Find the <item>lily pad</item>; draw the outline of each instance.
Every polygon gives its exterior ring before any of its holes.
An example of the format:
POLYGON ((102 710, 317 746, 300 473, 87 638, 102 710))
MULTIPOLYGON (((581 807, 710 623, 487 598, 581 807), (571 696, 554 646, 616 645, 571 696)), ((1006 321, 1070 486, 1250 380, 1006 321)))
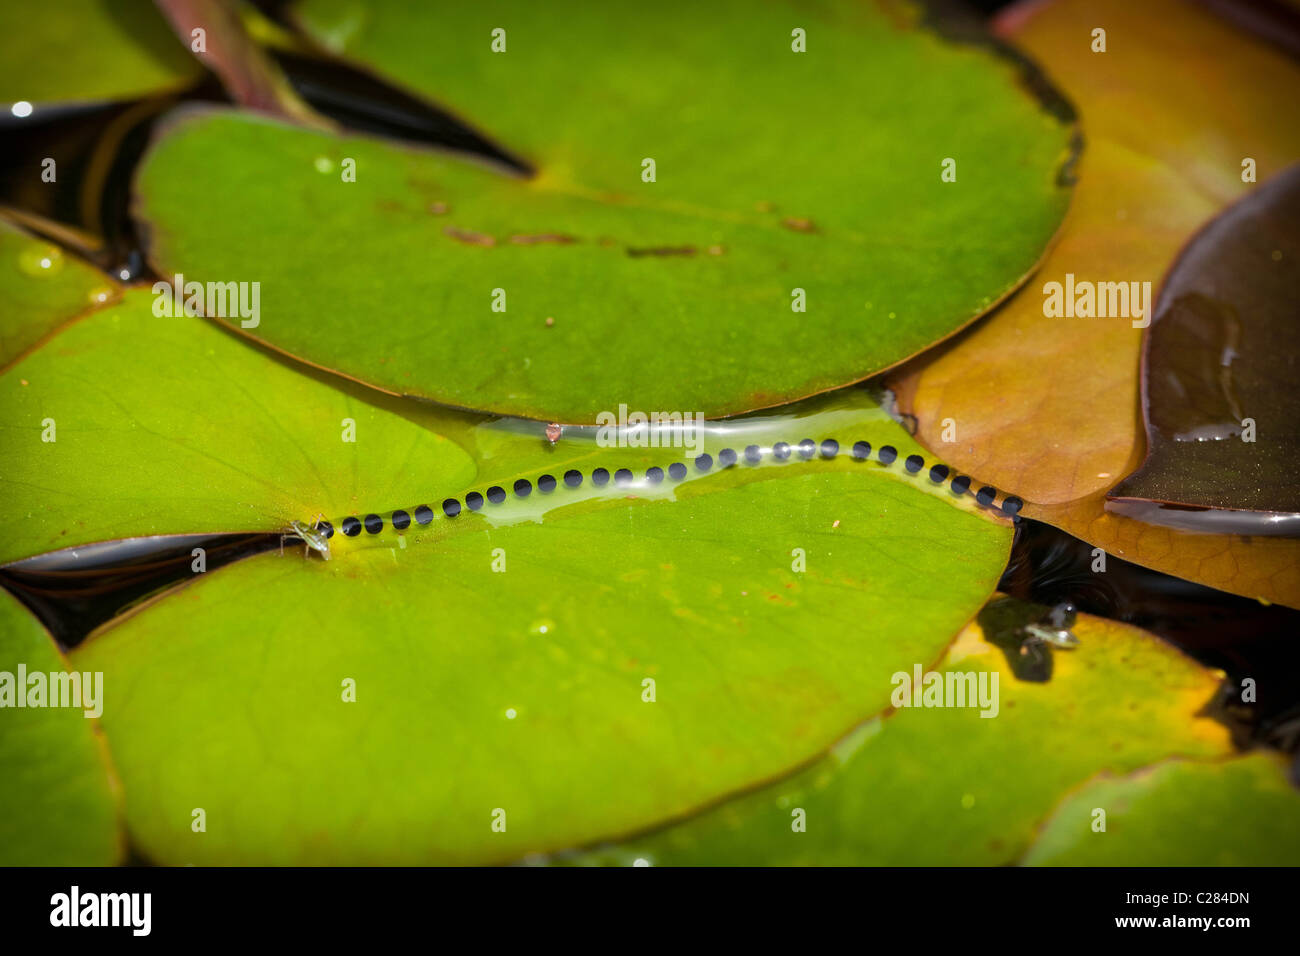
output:
POLYGON ((0 546, 0 563, 75 545, 135 536, 207 532, 279 531, 296 521, 351 510, 357 500, 411 501, 432 486, 463 484, 473 478, 474 465, 454 443, 289 369, 200 317, 156 317, 152 293, 133 289, 120 302, 73 323, 0 375, 4 411, 0 423, 0 510, 7 532, 0 546))
POLYGON ((1079 105, 1089 146, 1081 161, 1078 193, 1070 221, 1033 282, 973 331, 933 357, 923 357, 890 381, 902 409, 916 417, 918 438, 956 466, 1026 499, 1024 515, 1046 521, 1126 560, 1237 594, 1300 607, 1300 541, 1179 532, 1105 511, 1105 493, 1142 463, 1139 382, 1141 331, 1127 318, 1045 318, 1043 286, 1071 274, 1084 281, 1150 280, 1155 295, 1161 277, 1194 231, 1233 201, 1261 187, 1243 180, 1243 159, 1251 158, 1259 181, 1284 170, 1300 153, 1300 128, 1275 122, 1300 92, 1300 65, 1204 10, 1167 0, 1140 3, 1057 1, 1013 8, 1002 23, 1008 38, 1051 65, 1053 76, 1079 105), (1086 39, 1104 22, 1109 44, 1105 53, 1093 53, 1086 39), (1189 62, 1206 78, 1195 84, 1185 82, 1189 62))
POLYGON ((1300 533, 1300 488, 1294 471, 1300 462, 1300 392, 1293 386, 1300 375, 1300 329, 1295 320, 1295 295, 1300 286, 1300 165, 1268 181, 1217 218, 1192 241, 1168 275, 1144 353, 1144 388, 1148 457, 1142 468, 1109 493, 1113 506, 1138 507, 1146 520, 1175 520, 1211 531, 1225 526, 1243 533, 1300 533), (1176 504, 1153 512, 1151 503, 1176 504))
MULTIPOLYGON (((1164 273, 1196 230, 1229 204, 1263 187, 1243 180, 1243 160, 1250 157, 1260 184, 1300 158, 1300 126, 1275 121, 1289 112, 1300 90, 1300 64, 1200 7, 1169 0, 1054 0, 1013 9, 1004 24, 1007 38, 1051 66, 1051 75, 1078 106, 1089 146, 1081 159, 1072 216, 1032 282, 979 326, 938 354, 925 356, 893 377, 901 406, 917 418, 919 438, 959 467, 1037 504, 1056 506, 1104 493, 1141 463, 1143 444, 1138 415, 1140 354, 1143 332, 1130 318, 1045 317, 1044 286, 1050 282, 1150 281, 1157 296, 1164 273), (1092 30, 1104 26, 1108 43, 1105 53, 1091 51, 1092 30)), ((1227 582, 1196 578, 1204 584, 1231 589, 1227 582)))
MULTIPOLYGON (((361 10, 366 28, 347 35, 343 50, 479 125, 535 170, 530 177, 508 175, 467 158, 306 131, 223 111, 181 119, 154 145, 136 179, 138 217, 151 233, 149 259, 161 274, 205 280, 261 280, 268 291, 265 322, 246 333, 291 354, 393 393, 547 421, 586 423, 612 408, 697 411, 713 418, 788 401, 865 378, 948 336, 1016 288, 1039 259, 1069 201, 1060 170, 1072 155, 1073 125, 1047 111, 1021 82, 1021 65, 854 2, 808 10, 779 4, 683 4, 649 19, 629 11, 592 16, 587 5, 510 4, 487 11, 378 3, 361 10), (491 30, 502 17, 513 38, 505 54, 491 53, 491 30), (791 50, 795 27, 810 37, 806 54, 791 50), (956 182, 941 179, 947 158, 957 162, 956 182), (355 160, 355 182, 344 182, 343 160, 355 160), (554 23, 565 22, 564 43, 555 44, 554 23)), ((336 20, 323 8, 307 7, 305 21, 337 38, 336 20)))
POLYGON ((1047 822, 1024 863, 1035 865, 1093 866, 1295 866, 1300 864, 1300 840, 1295 823, 1300 810, 1296 788, 1286 779, 1284 759, 1277 754, 1257 753, 1235 759, 1216 762, 1173 760, 1118 778, 1099 777, 1069 797, 1047 822), (1106 810, 1106 831, 1097 833, 1091 826, 1095 807, 1106 810))
POLYGON ((1045 507, 1026 504, 1022 514, 1049 523, 1097 547, 1097 550, 1177 577, 1262 601, 1300 609, 1300 538, 1187 531, 1143 521, 1107 510, 1108 502, 1103 492, 1065 505, 1045 507))
POLYGON ((79 314, 119 298, 119 287, 98 270, 47 241, 33 237, 0 219, 0 298, 5 304, 0 313, 0 368, 8 365, 59 325, 79 314))
POLYGON ((0 36, 22 40, 8 43, 0 63, 0 103, 26 102, 37 106, 127 99, 181 87, 197 79, 202 70, 170 29, 151 0, 64 0, 56 4, 33 5, 17 3, 0 5, 0 36))
MULTIPOLYGON (((275 552, 220 569, 93 635, 73 653, 76 662, 132 687, 104 716, 126 787, 129 831, 150 859, 173 863, 498 862, 604 838, 684 813, 792 768, 820 751, 857 721, 888 706, 891 673, 934 658, 985 600, 1005 563, 1011 530, 902 464, 852 458, 850 437, 911 451, 907 435, 876 407, 841 423, 844 453, 778 462, 769 438, 763 465, 736 464, 655 483, 641 477, 591 497, 592 469, 579 489, 562 484, 547 493, 534 472, 530 494, 395 533, 386 518, 383 531, 350 539, 336 533, 329 563, 275 552), (206 812, 206 833, 189 828, 195 807, 206 812)), ((829 412, 759 426, 799 437, 836 417, 829 412)), ((615 466, 644 450, 608 449, 587 461, 615 466)), ((509 486, 512 472, 480 470, 478 487, 509 486)), ((663 464, 681 461, 681 450, 659 450, 663 464)))
MULTIPOLYGON (((1054 664, 1050 681, 1020 681, 1016 676, 1019 655, 985 639, 985 614, 952 644, 937 673, 999 675, 996 716, 984 720, 981 707, 902 707, 861 725, 805 770, 677 825, 563 859, 584 864, 631 865, 640 860, 652 865, 1003 865, 1019 861, 1038 841, 1038 828, 1070 793, 1102 771, 1126 775, 1171 756, 1201 759, 1226 756, 1232 752, 1227 730, 1199 713, 1215 692, 1218 677, 1138 628, 1080 614, 1073 630, 1081 643, 1075 650, 1050 652, 1054 664)), ((1203 818, 1195 806, 1166 801, 1171 817, 1157 832, 1137 835, 1151 849, 1178 855, 1182 863, 1212 863, 1231 840, 1239 861, 1257 863, 1286 856, 1299 861, 1294 838, 1270 846, 1270 832, 1244 824, 1228 832, 1197 826, 1193 842, 1186 829, 1203 818)), ((1259 811, 1300 810, 1300 793, 1278 794, 1276 785, 1258 793, 1230 782, 1224 792, 1241 798, 1226 815, 1242 821, 1253 821, 1259 811)), ((1117 833, 1098 841, 1093 863, 1131 862, 1134 842, 1117 833)), ((1086 828, 1092 817, 1072 815, 1073 833, 1086 828)), ((1215 786, 1214 764, 1202 775, 1205 787, 1215 786)))
MULTIPOLYGON (((55 708, 52 704, 50 674, 61 675, 68 669, 49 634, 18 601, 0 589, 0 701, 0 780, 0 866, 107 866, 119 861, 123 851, 118 822, 119 789, 95 718, 86 718, 86 700, 80 698, 82 676, 76 676, 78 699, 83 706, 55 708), (39 684, 41 706, 15 706, 20 693, 26 702, 39 684), (17 684, 21 672, 25 684, 17 684)), ((100 684, 98 698, 101 705, 116 688, 100 684)))

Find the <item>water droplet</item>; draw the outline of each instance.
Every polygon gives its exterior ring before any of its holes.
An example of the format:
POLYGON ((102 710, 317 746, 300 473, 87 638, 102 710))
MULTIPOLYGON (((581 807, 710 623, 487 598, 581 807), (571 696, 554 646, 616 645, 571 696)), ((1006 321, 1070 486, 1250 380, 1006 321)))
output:
POLYGON ((333 169, 334 165, 332 160, 324 156, 318 156, 314 161, 314 165, 317 171, 323 174, 330 173, 333 169))
POLYGON ((562 426, 558 423, 553 422, 546 425, 545 433, 548 440, 551 444, 555 444, 560 438, 562 434, 562 426))
POLYGON ((31 103, 27 101, 18 101, 11 105, 11 112, 13 116, 20 118, 25 118, 31 115, 33 111, 33 107, 31 103))
POLYGON ((1178 297, 1152 324, 1148 346, 1148 365, 1161 371, 1150 376, 1148 404, 1150 425, 1158 432, 1179 442, 1220 441, 1240 436, 1244 414, 1238 397, 1233 365, 1243 348, 1243 324, 1233 308, 1195 292, 1178 297))
POLYGON ((542 619, 533 623, 530 628, 530 633, 536 636, 546 636, 554 633, 555 627, 554 622, 549 619, 542 619))
POLYGON ((513 708, 508 708, 505 712, 506 719, 514 720, 517 715, 517 711, 513 708))
POLYGON ((975 804, 975 798, 973 794, 967 793, 962 796, 961 800, 961 804, 964 809, 971 809, 975 804))
POLYGON ((25 249, 20 255, 19 260, 20 269, 27 275, 48 277, 56 274, 62 269, 64 261, 62 252, 55 246, 47 244, 42 244, 25 249))
POLYGON ((650 863, 647 859, 642 857, 639 857, 634 860, 633 865, 635 867, 649 867, 650 863))

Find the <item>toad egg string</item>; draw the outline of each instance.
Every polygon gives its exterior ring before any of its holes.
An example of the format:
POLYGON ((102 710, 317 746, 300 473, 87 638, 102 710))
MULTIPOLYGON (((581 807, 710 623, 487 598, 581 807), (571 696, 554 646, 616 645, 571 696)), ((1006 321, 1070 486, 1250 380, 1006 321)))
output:
MULTIPOLYGON (((386 518, 378 512, 347 516, 335 521, 319 520, 309 528, 295 521, 293 533, 310 546, 328 555, 328 541, 338 533, 348 538, 380 535, 387 526, 400 533, 412 528, 430 525, 440 512, 445 519, 455 519, 465 511, 478 512, 503 506, 512 493, 516 500, 528 499, 535 491, 548 496, 561 486, 575 490, 587 483, 598 489, 608 488, 615 492, 630 487, 638 480, 632 469, 597 467, 586 473, 578 469, 568 469, 558 477, 547 472, 534 479, 518 478, 509 489, 495 484, 482 491, 470 491, 462 498, 444 498, 437 510, 427 504, 392 511, 386 518)), ((689 468, 685 461, 675 461, 665 468, 656 465, 645 469, 642 480, 650 486, 682 482, 694 468, 695 477, 735 467, 761 465, 766 454, 779 463, 817 460, 828 461, 842 456, 840 442, 828 437, 819 443, 807 438, 796 443, 776 442, 769 450, 753 443, 738 451, 726 446, 714 457, 706 452, 694 458, 689 468)), ((972 478, 953 472, 946 464, 930 464, 927 479, 936 486, 949 481, 952 493, 959 497, 970 493, 972 478)), ((857 440, 846 456, 855 462, 864 463, 872 460, 873 447, 869 441, 857 440)), ((1002 514, 1016 522, 1024 500, 1006 494, 998 507, 1002 514)), ((974 499, 983 508, 992 508, 1000 493, 993 486, 985 485, 974 491, 974 499)), ((874 450, 876 463, 892 468, 899 459, 896 447, 886 444, 874 450)), ((918 475, 927 466, 924 457, 912 453, 901 462, 908 475, 918 475)))

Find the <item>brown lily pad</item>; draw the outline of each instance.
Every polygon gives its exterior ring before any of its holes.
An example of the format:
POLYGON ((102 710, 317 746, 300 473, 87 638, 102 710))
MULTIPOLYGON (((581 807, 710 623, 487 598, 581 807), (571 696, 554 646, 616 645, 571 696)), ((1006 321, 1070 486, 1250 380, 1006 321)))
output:
POLYGON ((1144 350, 1143 386, 1148 456, 1142 467, 1111 492, 1112 510, 1179 527, 1252 533, 1296 533, 1300 528, 1300 486, 1294 478, 1300 457, 1300 393, 1293 387, 1300 372, 1300 327, 1295 320, 1296 294, 1300 287, 1300 169, 1299 165, 1278 176, 1216 218, 1195 237, 1168 274, 1144 350))
POLYGON ((1208 11, 1176 0, 1056 0, 1014 5, 998 21, 1000 33, 1047 67, 1051 78, 1078 107, 1087 147, 1079 164, 1075 199, 1059 240, 1029 283, 985 321, 943 347, 920 357, 889 378, 902 409, 917 418, 917 436, 957 468, 1042 506, 1062 506, 1106 493, 1141 460, 1140 357, 1144 331, 1127 318, 1046 317, 1044 285, 1068 281, 1149 281, 1157 294, 1159 281, 1194 232, 1233 202, 1249 195, 1300 157, 1300 127, 1280 121, 1300 94, 1300 64, 1208 11), (1099 27, 1108 31, 1106 52, 1091 51, 1090 32, 1099 27), (1259 184, 1242 181, 1245 158, 1252 158, 1259 184))

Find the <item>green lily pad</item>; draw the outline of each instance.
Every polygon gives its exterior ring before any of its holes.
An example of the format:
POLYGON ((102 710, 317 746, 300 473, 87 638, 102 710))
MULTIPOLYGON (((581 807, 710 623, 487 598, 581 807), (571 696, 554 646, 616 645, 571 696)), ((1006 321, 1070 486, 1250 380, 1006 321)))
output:
MULTIPOLYGON (((570 858, 584 864, 632 865, 638 858, 652 864, 999 865, 1017 862, 1035 843, 1038 826, 1071 791, 1099 772, 1129 773, 1168 757, 1224 757, 1232 752, 1227 730, 1199 713, 1216 691, 1217 676, 1138 628, 1080 614, 1074 632, 1082 643, 1073 651, 1050 651, 1054 664, 1049 681, 1018 681, 1019 654, 986 640, 981 625, 994 619, 984 614, 955 641, 937 672, 944 674, 998 674, 997 716, 981 718, 982 708, 903 707, 859 727, 810 768, 675 826, 570 858), (803 811, 804 832, 794 830, 797 810, 803 811)), ((1236 828, 1229 836, 1211 833, 1186 849, 1184 862, 1211 863, 1222 841, 1242 835, 1236 828)), ((1255 863, 1274 855, 1255 833, 1241 851, 1255 863)), ((1245 800, 1233 812, 1239 820, 1253 820, 1257 807, 1274 806, 1272 794, 1263 804, 1245 800)), ((1169 839, 1187 842, 1187 832, 1171 822, 1169 839)), ((1290 794, 1292 813, 1300 806, 1300 795, 1290 794)))
POLYGON ((1170 761, 1117 779, 1097 778, 1069 797, 1051 817, 1024 862, 1035 865, 1092 866, 1295 866, 1300 864, 1300 833, 1295 825, 1300 813, 1300 795, 1286 777, 1284 760, 1279 755, 1263 752, 1221 762, 1170 761), (1106 811, 1105 832, 1092 830, 1095 809, 1106 811))
MULTIPOLYGON (((18 601, 0 589, 0 675, 0 700, 5 701, 0 713, 0 821, 0 866, 104 866, 114 864, 122 855, 118 816, 119 789, 94 717, 86 718, 85 699, 80 707, 16 707, 16 697, 6 699, 6 694, 28 694, 29 687, 17 685, 20 665, 26 678, 41 674, 41 701, 51 704, 49 675, 63 673, 67 668, 50 635, 18 601)), ((101 705, 115 689, 101 685, 98 695, 101 705)))
POLYGON ((202 318, 154 316, 154 298, 148 290, 127 291, 122 301, 70 325, 0 375, 3 412, 0 416, 0 517, 8 531, 0 545, 0 563, 80 544, 142 535, 283 530, 293 520, 350 511, 358 500, 411 500, 433 486, 462 484, 473 478, 474 465, 454 443, 289 369, 202 318), (344 440, 351 421, 356 441, 344 440))
POLYGON ((197 78, 202 70, 171 30, 151 0, 64 0, 56 4, 34 5, 17 3, 0 5, 0 36, 11 38, 0 61, 0 103, 62 104, 127 99, 184 86, 197 78))
POLYGON ((118 286, 99 271, 47 241, 35 238, 0 219, 0 299, 6 304, 0 312, 0 367, 6 366, 55 328, 78 314, 116 299, 120 295, 118 286))
MULTIPOLYGON (((1016 288, 1035 265, 1064 213, 1069 195, 1060 173, 1072 154, 1073 126, 1047 111, 1021 82, 1019 65, 854 2, 807 9, 776 4, 682 4, 671 13, 591 15, 587 6, 510 4, 486 11, 379 3, 345 10, 365 23, 341 42, 345 54, 428 96, 489 132, 537 171, 523 179, 457 156, 290 128, 245 115, 217 111, 180 120, 154 145, 137 177, 137 214, 151 235, 149 258, 159 273, 199 280, 261 280, 268 290, 265 320, 247 333, 291 354, 393 393, 534 419, 586 423, 623 402, 635 409, 697 411, 714 418, 781 403, 865 378, 953 333, 1016 288), (512 32, 506 54, 492 54, 490 31, 500 20, 512 32), (793 28, 807 30, 808 52, 791 52, 793 28), (940 178, 947 157, 957 161, 955 183, 940 178), (655 160, 655 182, 642 181, 644 159, 655 160), (355 160, 355 182, 343 181, 343 160, 355 160), (492 311, 496 289, 505 292, 505 312, 492 311), (565 22, 564 43, 554 43, 554 23, 565 22), (807 311, 792 312, 797 288, 807 311)), ((339 16, 310 4, 302 15, 317 33, 337 39, 339 16)))
MULTIPOLYGON (((924 475, 847 454, 851 438, 913 450, 905 431, 872 406, 718 426, 737 430, 708 440, 762 443, 768 463, 717 468, 653 485, 639 479, 589 496, 592 464, 615 470, 646 449, 602 449, 585 460, 582 488, 557 487, 407 530, 334 539, 329 563, 286 549, 221 569, 93 635, 73 653, 76 662, 132 687, 104 717, 126 786, 129 829, 146 854, 162 863, 497 862, 595 840, 685 813, 794 767, 826 747, 853 723, 888 706, 890 673, 936 657, 993 588, 1006 559, 1011 526, 991 520, 924 475), (771 436, 824 439, 832 421, 845 453, 773 463, 771 436), (206 812, 206 833, 190 830, 194 808, 206 812), (492 829, 496 810, 505 812, 505 831, 492 829), (343 700, 348 680, 355 682, 355 703, 343 700)), ((479 473, 479 491, 515 475, 505 455, 479 473)), ((564 438, 552 462, 576 462, 578 438, 564 438)), ((533 442, 483 429, 479 441, 533 442)), ((682 461, 682 449, 658 449, 660 464, 682 461)))
POLYGON ((1300 288, 1300 239, 1294 226, 1300 215, 1300 166, 1292 166, 1219 215, 1192 240, 1168 274, 1145 345, 1143 373, 1148 456, 1143 466, 1110 493, 1111 508, 1163 524, 1173 521, 1190 530, 1230 530, 1245 534, 1300 534, 1300 487, 1294 477, 1300 458, 1300 395, 1295 388, 1300 327, 1295 320, 1295 291, 1300 288))

